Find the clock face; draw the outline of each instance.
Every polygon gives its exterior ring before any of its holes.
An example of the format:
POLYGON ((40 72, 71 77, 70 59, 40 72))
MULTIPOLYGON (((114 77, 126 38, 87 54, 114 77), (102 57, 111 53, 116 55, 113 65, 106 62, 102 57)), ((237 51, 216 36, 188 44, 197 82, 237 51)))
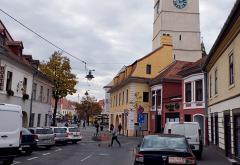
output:
POLYGON ((187 3, 187 0, 173 0, 173 4, 179 9, 184 9, 182 8, 186 7, 187 3))

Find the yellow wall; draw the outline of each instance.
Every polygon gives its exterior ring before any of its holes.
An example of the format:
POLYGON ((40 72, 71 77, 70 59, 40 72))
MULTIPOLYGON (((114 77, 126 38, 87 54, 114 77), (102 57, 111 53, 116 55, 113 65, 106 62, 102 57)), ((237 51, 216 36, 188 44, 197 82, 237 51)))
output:
MULTIPOLYGON (((231 44, 223 53, 219 59, 216 62, 211 69, 208 75, 208 78, 212 77, 212 96, 209 100, 209 105, 211 105, 215 103, 226 99, 236 95, 240 93, 240 33, 236 38, 231 44), (234 69, 235 75, 234 73, 235 82, 233 86, 229 86, 229 62, 228 64, 230 52, 233 52, 234 64, 234 69), (215 72, 214 74, 216 67, 218 71, 218 93, 219 94, 215 95, 215 80, 214 82, 215 72)), ((209 87, 210 87, 210 83, 208 82, 209 83, 209 87)))
POLYGON ((163 48, 158 51, 157 51, 150 56, 145 58, 145 59, 137 63, 136 69, 134 71, 132 75, 134 77, 151 78, 153 78, 157 76, 162 69, 163 69, 173 62, 172 47, 173 46, 164 46, 163 48), (149 63, 151 66, 151 74, 146 74, 146 67, 149 63))

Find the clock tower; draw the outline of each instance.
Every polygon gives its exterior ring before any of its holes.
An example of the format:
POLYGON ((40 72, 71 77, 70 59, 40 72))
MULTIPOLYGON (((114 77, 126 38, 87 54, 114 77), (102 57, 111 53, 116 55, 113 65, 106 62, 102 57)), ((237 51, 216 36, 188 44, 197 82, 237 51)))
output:
POLYGON ((200 23, 199 4, 199 0, 154 0, 154 15, 153 34, 153 38, 152 45, 154 50, 160 47, 160 36, 164 34, 170 34, 173 38, 173 49, 174 49, 173 53, 175 60, 188 61, 194 62, 202 57, 200 35, 200 23))

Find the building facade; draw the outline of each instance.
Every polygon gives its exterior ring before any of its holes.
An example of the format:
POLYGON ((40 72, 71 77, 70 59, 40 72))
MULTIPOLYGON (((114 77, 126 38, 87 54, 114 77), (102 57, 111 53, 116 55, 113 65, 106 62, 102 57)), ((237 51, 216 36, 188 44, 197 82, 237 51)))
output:
MULTIPOLYGON (((34 126, 47 126, 49 122, 50 101, 49 103, 45 99, 51 97, 52 86, 52 82, 43 74, 38 70, 39 60, 33 60, 31 55, 23 55, 23 46, 22 42, 18 41, 14 41, 9 33, 6 28, 0 20, 0 102, 3 103, 13 104, 20 105, 23 111, 23 127, 34 126), (34 85, 35 84, 40 84, 40 83, 45 85, 42 85, 41 97, 45 98, 38 102, 31 97, 34 85), (49 89, 49 93, 42 90, 46 90, 49 89), (30 121, 30 117, 32 117, 31 123, 30 121)), ((36 95, 40 90, 35 90, 36 95)))
POLYGON ((182 1, 170 0, 154 0, 154 12, 153 35, 153 40, 152 42, 153 50, 157 49, 160 45, 160 36, 164 34, 164 33, 169 34, 173 37, 173 53, 176 60, 187 61, 194 62, 201 58, 202 54, 201 52, 200 35, 200 23, 199 4, 199 0, 186 0, 182 1))
POLYGON ((215 43, 210 52, 205 66, 208 76, 208 112, 209 138, 210 142, 219 148, 223 151, 227 157, 234 158, 239 161, 240 159, 240 126, 240 59, 240 0, 237 0, 234 7, 231 12, 220 33, 215 43))
POLYGON ((144 123, 141 124, 141 130, 148 132, 149 130, 149 121, 150 99, 150 88, 148 84, 149 80, 157 75, 160 71, 173 62, 172 44, 172 40, 171 36, 167 35, 163 35, 161 38, 161 44, 162 46, 140 59, 139 59, 131 65, 123 68, 118 75, 114 77, 113 82, 113 86, 109 91, 111 99, 110 102, 110 114, 109 118, 110 120, 109 124, 113 124, 117 127, 121 123, 125 135, 134 136, 137 124, 139 124, 138 119, 138 111, 140 108, 144 116, 144 123))

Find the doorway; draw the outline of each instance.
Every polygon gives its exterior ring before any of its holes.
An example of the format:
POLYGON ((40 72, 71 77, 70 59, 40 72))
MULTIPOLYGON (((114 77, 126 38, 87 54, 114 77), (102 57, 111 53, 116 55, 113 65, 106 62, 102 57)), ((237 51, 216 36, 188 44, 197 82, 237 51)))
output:
POLYGON ((226 157, 231 157, 231 128, 230 113, 228 112, 224 114, 224 124, 225 140, 225 153, 226 157))

